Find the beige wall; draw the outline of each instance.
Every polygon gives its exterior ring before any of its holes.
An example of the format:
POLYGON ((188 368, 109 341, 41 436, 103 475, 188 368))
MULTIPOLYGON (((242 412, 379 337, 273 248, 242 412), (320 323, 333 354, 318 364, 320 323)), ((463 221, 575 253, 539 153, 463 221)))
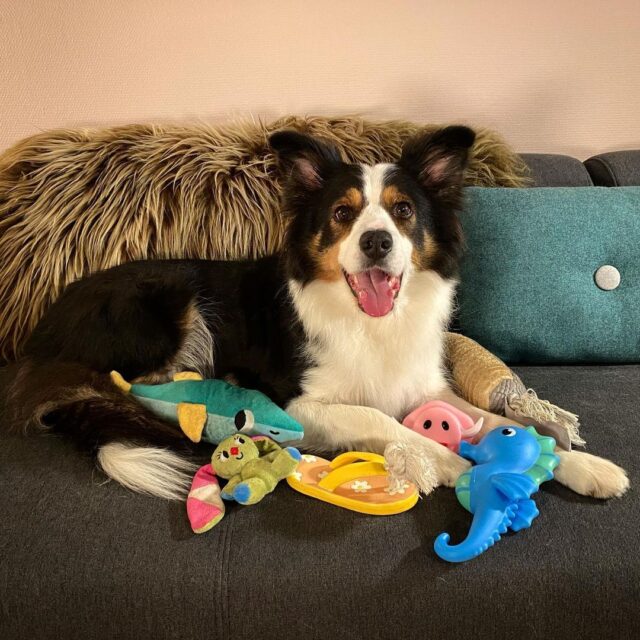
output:
POLYGON ((562 151, 582 157, 605 150, 640 147, 640 0, 405 0, 314 0, 310 2, 287 0, 0 0, 0 150, 22 137, 47 128, 190 119, 218 122, 244 115, 275 117, 285 113, 332 114, 359 113, 380 118, 402 117, 426 122, 459 121, 496 127, 520 151, 562 151))

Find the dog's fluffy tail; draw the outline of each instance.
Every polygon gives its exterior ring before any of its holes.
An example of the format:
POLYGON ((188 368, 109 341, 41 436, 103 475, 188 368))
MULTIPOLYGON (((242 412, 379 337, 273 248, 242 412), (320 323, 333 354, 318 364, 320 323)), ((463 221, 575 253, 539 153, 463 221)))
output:
POLYGON ((133 491, 152 495, 170 500, 178 500, 184 498, 189 488, 196 466, 176 453, 166 449, 139 446, 130 443, 112 442, 99 447, 97 459, 100 466, 107 475, 133 491))
POLYGON ((96 457, 98 463, 107 475, 132 490, 168 499, 180 499, 186 494, 196 465, 187 459, 193 449, 178 427, 162 421, 132 398, 124 394, 115 387, 107 375, 97 373, 77 364, 53 362, 39 363, 29 359, 2 368, 0 372, 0 424, 11 431, 27 433, 34 430, 51 430, 65 434, 96 457))

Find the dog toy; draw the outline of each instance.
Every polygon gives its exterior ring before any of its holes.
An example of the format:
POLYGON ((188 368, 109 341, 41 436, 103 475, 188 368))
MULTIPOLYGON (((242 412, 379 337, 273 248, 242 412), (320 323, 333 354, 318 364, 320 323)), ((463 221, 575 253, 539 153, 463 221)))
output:
POLYGON ((312 455, 303 455, 296 471, 287 477, 287 483, 294 489, 306 495, 328 503, 354 511, 371 515, 392 515, 409 510, 417 503, 419 496, 417 486, 407 481, 394 482, 386 470, 384 457, 375 453, 354 451, 341 454, 331 461, 312 455))
POLYGON ((476 446, 462 441, 459 454, 477 465, 459 477, 455 489, 459 502, 473 514, 473 521, 466 539, 457 545, 449 545, 450 534, 442 533, 435 539, 434 548, 437 555, 444 560, 451 562, 463 562, 478 556, 500 539, 507 530, 517 531, 530 526, 539 513, 531 495, 537 491, 541 483, 553 478, 553 472, 559 463, 559 458, 554 453, 555 442, 553 438, 540 436, 534 427, 502 427, 491 431, 476 446))
POLYGON ((225 515, 225 506, 221 496, 220 486, 211 464, 206 464, 197 470, 192 481, 186 504, 188 518, 194 533, 203 533, 214 527, 225 515))
POLYGON ((468 415, 452 405, 443 401, 431 401, 418 407, 404 419, 402 424, 409 428, 413 431, 431 439, 457 453, 460 445, 461 441, 470 441, 480 432, 483 422, 483 417, 474 423, 468 415))
POLYGON ((499 359, 473 340, 460 334, 446 333, 446 349, 449 371, 461 397, 480 409, 526 424, 534 425, 540 434, 553 437, 561 448, 570 450, 572 444, 585 445, 584 440, 580 437, 578 416, 554 405, 538 397, 534 390, 526 388, 518 376, 499 359))
POLYGON ((292 447, 282 448, 270 438, 262 437, 251 438, 245 434, 238 433, 223 440, 213 452, 210 464, 204 466, 196 472, 187 501, 187 513, 194 533, 202 533, 212 528, 223 518, 225 511, 224 500, 232 500, 244 505, 256 504, 276 488, 277 483, 294 472, 301 458, 299 451, 292 447), (220 492, 217 477, 229 480, 220 492))
POLYGON ((252 435, 264 435, 278 442, 301 440, 304 434, 302 426, 261 392, 238 387, 217 379, 203 380, 198 373, 184 372, 175 375, 172 382, 155 385, 129 383, 115 370, 111 375, 112 382, 123 391, 130 394, 158 416, 179 425, 187 437, 195 443, 202 441, 216 444, 240 431, 252 435))
POLYGON ((220 477, 228 480, 221 494, 223 499, 236 501, 244 505, 256 504, 276 488, 278 482, 294 472, 301 458, 299 451, 292 447, 282 448, 272 440, 264 437, 254 439, 238 434, 222 441, 212 455, 212 470, 220 477))

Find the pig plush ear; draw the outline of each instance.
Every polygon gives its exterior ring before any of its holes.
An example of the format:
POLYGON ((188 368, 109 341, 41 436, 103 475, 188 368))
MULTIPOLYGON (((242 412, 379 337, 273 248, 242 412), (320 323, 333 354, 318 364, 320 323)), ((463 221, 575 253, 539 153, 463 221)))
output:
POLYGON ((420 414, 424 411, 426 405, 421 405, 403 419, 402 424, 407 427, 412 428, 419 419, 420 414))
POLYGON ((422 406, 423 410, 426 407, 435 409, 438 408, 442 409, 455 416, 459 421, 463 430, 468 429, 473 427, 473 421, 470 416, 455 406, 444 401, 439 400, 435 400, 427 403, 428 404, 422 406))
POLYGON ((462 431, 462 438, 469 439, 473 437, 478 434, 481 430, 484 422, 484 418, 480 417, 472 426, 462 431))
MULTIPOLYGON (((428 403, 429 407, 446 409, 450 413, 457 417, 460 423, 462 429, 461 434, 462 438, 470 438, 476 435, 481 429, 483 425, 484 419, 481 417, 475 424, 470 416, 456 407, 443 401, 433 401, 428 403)), ((423 408, 427 405, 423 405, 423 408)))

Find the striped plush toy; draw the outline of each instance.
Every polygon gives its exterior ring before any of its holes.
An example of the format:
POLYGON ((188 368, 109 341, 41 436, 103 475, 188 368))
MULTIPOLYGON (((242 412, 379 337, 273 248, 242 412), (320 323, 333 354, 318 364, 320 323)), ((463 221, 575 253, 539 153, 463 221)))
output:
POLYGON ((194 533, 204 533, 214 526, 224 517, 225 507, 223 500, 234 501, 244 505, 256 504, 275 489, 279 481, 285 478, 295 471, 301 458, 299 451, 292 447, 282 448, 270 438, 259 436, 254 438, 238 433, 221 442, 213 452, 211 463, 200 468, 195 474, 187 501, 187 513, 194 533), (221 492, 217 477, 226 478, 227 482, 221 492))

